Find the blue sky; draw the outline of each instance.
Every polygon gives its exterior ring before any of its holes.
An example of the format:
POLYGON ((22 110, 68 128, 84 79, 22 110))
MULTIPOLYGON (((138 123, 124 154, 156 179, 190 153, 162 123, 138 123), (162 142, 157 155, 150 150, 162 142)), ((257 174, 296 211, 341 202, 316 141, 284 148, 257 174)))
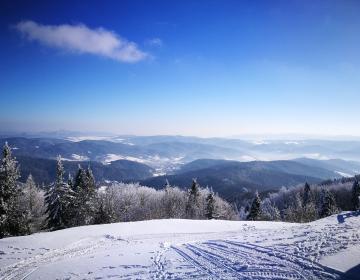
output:
POLYGON ((359 135, 360 73, 360 1, 150 1, 4 1, 0 3, 0 92, 1 96, 0 125, 3 130, 35 131, 64 129, 82 131, 106 131, 124 134, 176 134, 206 136, 225 136, 247 134, 282 134, 359 135))

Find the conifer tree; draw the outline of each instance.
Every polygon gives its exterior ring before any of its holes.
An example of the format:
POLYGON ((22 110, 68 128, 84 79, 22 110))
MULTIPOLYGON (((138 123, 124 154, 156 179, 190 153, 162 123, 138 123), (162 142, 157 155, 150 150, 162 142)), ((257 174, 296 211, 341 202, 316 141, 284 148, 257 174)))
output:
POLYGON ((215 217, 215 200, 213 192, 212 191, 207 195, 206 200, 206 210, 205 215, 207 218, 208 219, 214 219, 215 217))
POLYGON ((3 148, 3 156, 0 167, 0 238, 9 235, 16 235, 28 233, 27 213, 20 203, 19 202, 21 195, 21 190, 17 186, 17 180, 19 179, 20 175, 16 159, 12 157, 11 149, 7 142, 6 142, 3 148))
POLYGON ((305 206, 310 203, 311 199, 311 190, 310 185, 306 182, 304 187, 303 200, 303 206, 305 206))
POLYGON ((355 210, 355 211, 360 209, 360 186, 358 181, 356 180, 353 185, 352 190, 352 209, 355 210))
POLYGON ((61 229, 70 226, 70 207, 74 198, 74 194, 72 190, 68 184, 64 182, 64 170, 60 156, 58 156, 57 161, 56 176, 56 180, 50 187, 46 194, 45 200, 47 205, 46 213, 48 214, 47 222, 48 220, 48 227, 53 230, 61 229))
POLYGON ((302 209, 302 217, 301 222, 309 222, 315 220, 317 215, 315 203, 311 190, 310 186, 306 181, 303 192, 302 209))
POLYGON ((246 218, 249 220, 258 220, 260 218, 261 214, 261 200, 259 196, 258 192, 255 193, 255 198, 253 200, 248 217, 246 218))
POLYGON ((73 182, 74 184, 73 179, 73 178, 70 172, 68 175, 68 179, 67 182, 69 187, 70 185, 70 188, 73 188, 73 182))
POLYGON ((102 224, 111 223, 115 221, 115 212, 111 200, 108 200, 106 195, 103 195, 98 197, 98 207, 96 211, 95 210, 94 220, 94 224, 102 224))
POLYGON ((321 193, 321 203, 320 216, 321 218, 329 216, 335 213, 337 213, 338 209, 336 203, 334 195, 328 190, 327 189, 323 189, 321 193))
POLYGON ((94 222, 95 210, 95 204, 96 186, 94 177, 92 171, 89 166, 85 171, 79 165, 79 169, 75 178, 73 187, 74 193, 75 191, 74 209, 76 213, 73 214, 72 223, 75 226, 86 225, 90 224, 94 222))
POLYGON ((84 207, 84 211, 86 214, 86 219, 85 223, 88 224, 94 223, 93 222, 95 211, 95 205, 96 187, 95 178, 94 178, 92 170, 91 169, 89 165, 85 173, 85 188, 83 194, 84 192, 84 200, 85 202, 83 206, 84 207))
POLYGON ((190 189, 188 195, 188 199, 186 207, 187 218, 193 219, 198 218, 199 212, 199 197, 200 195, 199 190, 199 186, 196 180, 197 179, 193 179, 191 188, 190 189))

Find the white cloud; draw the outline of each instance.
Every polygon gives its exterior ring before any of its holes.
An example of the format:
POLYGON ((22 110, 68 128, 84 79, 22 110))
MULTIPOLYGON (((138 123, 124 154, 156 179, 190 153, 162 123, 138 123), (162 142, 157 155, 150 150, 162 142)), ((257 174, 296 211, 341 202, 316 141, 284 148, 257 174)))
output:
POLYGON ((154 38, 146 40, 146 45, 151 46, 157 47, 161 47, 163 45, 163 41, 159 38, 154 38))
POLYGON ((45 25, 39 24, 33 21, 22 21, 15 25, 15 29, 22 33, 25 37, 31 41, 36 41, 44 45, 77 53, 85 53, 107 57, 118 61, 131 63, 140 61, 148 57, 148 54, 140 50, 137 45, 133 42, 128 41, 115 33, 102 28, 91 29, 82 24, 72 25, 65 24, 61 25, 45 25))

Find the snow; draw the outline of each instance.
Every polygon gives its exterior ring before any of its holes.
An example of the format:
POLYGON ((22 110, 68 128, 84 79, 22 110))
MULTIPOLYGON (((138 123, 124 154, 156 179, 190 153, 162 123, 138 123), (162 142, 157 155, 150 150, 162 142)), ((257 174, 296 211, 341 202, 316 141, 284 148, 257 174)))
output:
POLYGON ((338 171, 335 171, 335 173, 336 173, 343 177, 353 177, 353 175, 346 173, 338 171))
POLYGON ((256 140, 252 142, 254 145, 264 145, 271 144, 269 142, 262 140, 256 140))
POLYGON ((120 160, 127 160, 145 164, 155 169, 153 176, 159 176, 167 174, 170 170, 170 172, 178 167, 179 165, 184 164, 183 159, 184 161, 184 156, 178 156, 167 158, 169 157, 161 157, 158 155, 149 156, 143 157, 139 157, 129 156, 118 154, 107 154, 102 160, 102 164, 109 164, 113 161, 120 160))
POLYGON ((13 237, 0 240, 0 279, 102 279, 106 278, 123 279, 293 279, 341 279, 342 273, 359 264, 360 218, 358 214, 349 212, 305 224, 274 222, 229 221, 215 220, 206 221, 174 219, 119 223, 78 227, 47 233, 40 233, 22 237, 13 237))
POLYGON ((251 161, 255 161, 256 159, 255 157, 248 155, 244 155, 240 157, 240 161, 248 162, 251 161))
POLYGON ((87 161, 90 159, 86 156, 76 154, 72 154, 71 157, 72 158, 62 158, 62 160, 67 161, 87 161))
POLYGON ((72 154, 72 158, 77 161, 84 161, 89 160, 89 158, 85 156, 74 154, 72 154))
POLYGON ((308 158, 313 159, 324 160, 328 160, 329 158, 320 154, 321 153, 307 153, 309 154, 305 154, 302 156, 308 158))
POLYGON ((87 135, 89 136, 84 136, 68 137, 65 139, 74 142, 78 142, 87 140, 98 141, 107 141, 116 143, 120 143, 132 146, 136 145, 135 144, 128 141, 126 140, 128 139, 121 138, 117 136, 97 136, 87 135))
MULTIPOLYGON (((73 142, 78 142, 86 140, 94 140, 98 141, 102 140, 106 141, 110 141, 115 137, 111 136, 94 136, 88 135, 90 136, 83 136, 71 137, 67 137, 66 139, 73 142)), ((122 139, 117 139, 120 140, 124 140, 122 139)))
POLYGON ((336 268, 341 271, 344 272, 358 265, 360 261, 360 244, 351 247, 346 250, 338 252, 338 253, 332 255, 324 256, 321 261, 323 263, 332 268, 336 269, 336 268))
POLYGON ((130 156, 125 156, 117 154, 107 154, 104 159, 103 162, 104 164, 108 164, 112 162, 112 161, 123 160, 135 161, 136 162, 143 163, 147 162, 144 159, 130 156))
POLYGON ((285 142, 284 143, 284 144, 289 145, 299 145, 300 143, 296 141, 287 141, 285 142))

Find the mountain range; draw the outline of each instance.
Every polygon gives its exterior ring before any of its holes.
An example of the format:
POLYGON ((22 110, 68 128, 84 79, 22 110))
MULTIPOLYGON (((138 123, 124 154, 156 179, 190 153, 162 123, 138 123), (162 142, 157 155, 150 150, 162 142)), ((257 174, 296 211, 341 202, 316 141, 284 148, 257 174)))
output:
POLYGON ((360 173, 360 163, 352 160, 357 158, 360 150, 360 141, 348 141, 304 140, 298 141, 280 140, 262 141, 219 138, 204 138, 177 136, 87 136, 66 134, 64 138, 44 137, 6 137, 0 138, 0 145, 8 142, 19 163, 23 182, 31 172, 37 182, 47 184, 55 179, 55 161, 57 156, 61 155, 67 173, 74 175, 79 164, 83 167, 91 166, 95 176, 99 182, 112 181, 139 181, 143 184, 158 188, 162 188, 167 180, 172 184, 187 188, 195 177, 201 185, 210 187, 223 196, 229 198, 240 193, 252 192, 256 190, 265 191, 276 189, 282 186, 291 186, 307 182, 313 183, 328 179, 351 176, 360 173))

